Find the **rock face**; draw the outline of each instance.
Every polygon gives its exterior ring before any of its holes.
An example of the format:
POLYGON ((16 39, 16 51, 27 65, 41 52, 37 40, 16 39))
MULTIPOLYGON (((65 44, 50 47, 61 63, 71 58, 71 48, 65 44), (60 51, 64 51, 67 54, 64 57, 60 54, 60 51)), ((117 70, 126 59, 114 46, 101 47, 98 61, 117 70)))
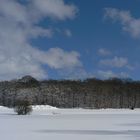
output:
POLYGON ((50 80, 48 81, 38 81, 32 77, 30 76, 26 76, 21 79, 14 81, 10 81, 0 82, 0 105, 8 106, 10 107, 14 106, 15 100, 18 99, 24 99, 26 98, 30 100, 34 105, 41 104, 43 105, 46 104, 58 107, 65 108, 81 107, 84 108, 140 108, 140 82, 124 81, 117 79, 108 80, 104 81, 96 79, 90 79, 83 81, 65 81, 67 80, 61 81, 50 80))

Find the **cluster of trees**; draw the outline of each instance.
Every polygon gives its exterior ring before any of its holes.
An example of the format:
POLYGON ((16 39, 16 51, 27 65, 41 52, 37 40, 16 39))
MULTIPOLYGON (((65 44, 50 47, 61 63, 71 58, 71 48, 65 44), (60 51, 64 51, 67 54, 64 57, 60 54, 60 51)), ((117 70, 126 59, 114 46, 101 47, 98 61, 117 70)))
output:
POLYGON ((34 105, 47 104, 58 107, 63 108, 74 108, 76 107, 89 108, 140 108, 140 81, 134 81, 130 79, 119 79, 115 78, 106 80, 102 80, 96 79, 95 78, 83 80, 83 81, 79 80, 75 81, 69 80, 51 80, 39 81, 29 76, 27 76, 19 80, 3 82, 0 82, 0 105, 9 106, 7 107, 12 107, 16 105, 16 100, 18 99, 22 100, 27 99, 34 105))
POLYGON ((32 112, 32 108, 31 103, 28 99, 19 99, 15 101, 14 111, 19 115, 26 115, 31 113, 32 112))

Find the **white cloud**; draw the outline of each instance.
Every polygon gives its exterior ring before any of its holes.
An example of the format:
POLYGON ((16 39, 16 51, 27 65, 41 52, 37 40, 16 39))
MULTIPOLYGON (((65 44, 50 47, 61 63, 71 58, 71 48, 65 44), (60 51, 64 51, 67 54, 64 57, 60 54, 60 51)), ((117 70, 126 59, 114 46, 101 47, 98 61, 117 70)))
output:
POLYGON ((39 51, 41 52, 38 51, 34 52, 34 59, 37 58, 37 60, 41 62, 42 63, 46 64, 50 67, 56 69, 70 68, 82 66, 82 64, 79 59, 80 55, 78 52, 74 51, 69 52, 62 50, 64 49, 56 48, 50 48, 47 52, 43 52, 39 51))
POLYGON ((105 77, 105 79, 112 78, 126 78, 130 76, 128 74, 123 72, 119 73, 114 73, 114 72, 110 70, 106 71, 99 70, 98 73, 99 77, 104 79, 105 77))
POLYGON ((52 68, 57 69, 68 67, 74 67, 82 65, 79 59, 80 56, 78 52, 73 51, 69 52, 63 50, 59 48, 51 48, 47 51, 43 51, 38 49, 30 44, 30 39, 37 38, 41 36, 46 37, 52 37, 53 33, 52 29, 44 28, 37 24, 46 17, 59 19, 62 20, 69 18, 73 18, 76 12, 74 8, 76 6, 66 4, 61 0, 56 0, 36 1, 28 0, 28 4, 24 5, 15 0, 0 0, 0 57, 0 80, 11 79, 21 76, 26 75, 31 75, 37 78, 47 78, 47 73, 43 66, 43 65, 47 65, 52 68), (41 6, 41 5, 43 4, 52 7, 51 12, 46 10, 44 14, 41 10, 41 6), (60 12, 56 11, 52 14, 53 10, 53 5, 56 8, 60 9, 60 12), (36 3, 41 4, 39 5, 40 10, 37 11, 37 7, 36 3), (36 11, 36 13, 31 13, 32 11, 36 11), (33 14, 36 14, 40 14, 34 16, 33 14), (63 10, 61 10, 62 5, 63 10))
POLYGON ((66 4, 65 5, 64 0, 28 0, 31 1, 31 6, 30 4, 32 12, 36 18, 37 16, 40 17, 45 16, 49 17, 53 19, 65 20, 66 19, 73 19, 76 15, 78 11, 78 9, 75 5, 71 4, 66 4))
POLYGON ((101 47, 98 51, 98 54, 102 56, 107 56, 111 55, 111 52, 109 50, 102 48, 101 47))
POLYGON ((128 59, 123 57, 118 57, 116 56, 112 59, 108 59, 100 60, 99 64, 100 63, 102 65, 110 66, 111 67, 115 67, 119 68, 128 66, 129 64, 128 63, 128 59))
POLYGON ((117 21, 120 22, 121 26, 122 24, 122 30, 127 32, 130 33, 131 36, 135 38, 140 38, 140 18, 135 18, 131 15, 130 11, 121 10, 114 8, 105 8, 105 18, 109 18, 113 20, 113 21, 117 21))

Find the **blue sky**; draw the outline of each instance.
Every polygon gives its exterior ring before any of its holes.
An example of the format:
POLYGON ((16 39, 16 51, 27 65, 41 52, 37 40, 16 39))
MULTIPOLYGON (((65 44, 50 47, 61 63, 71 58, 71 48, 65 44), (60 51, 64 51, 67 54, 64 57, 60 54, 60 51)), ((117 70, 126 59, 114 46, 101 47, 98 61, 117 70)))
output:
POLYGON ((106 79, 111 77, 130 78, 138 81, 140 78, 139 72, 140 66, 139 62, 140 58, 139 54, 140 50, 140 14, 139 10, 140 0, 129 0, 125 1, 119 0, 90 0, 86 1, 74 0, 41 0, 43 1, 35 0, 1 0, 0 13, 0 29, 2 33, 0 33, 0 40, 1 44, 0 49, 0 74, 1 80, 13 79, 27 75, 31 75, 39 79, 62 79, 66 78, 75 79, 79 79, 95 77, 106 79))

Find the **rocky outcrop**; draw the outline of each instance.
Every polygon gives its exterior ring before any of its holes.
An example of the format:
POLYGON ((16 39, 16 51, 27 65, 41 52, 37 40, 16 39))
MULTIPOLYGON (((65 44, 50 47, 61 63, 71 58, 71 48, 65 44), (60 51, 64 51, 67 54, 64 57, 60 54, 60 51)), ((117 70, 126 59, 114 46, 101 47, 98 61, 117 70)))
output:
POLYGON ((67 80, 57 81, 53 80, 43 81, 38 81, 32 77, 30 76, 26 76, 21 79, 12 81, 10 81, 0 82, 0 105, 9 106, 9 107, 14 106, 15 100, 20 98, 21 99, 29 99, 32 103, 33 104, 46 104, 58 107, 65 108, 81 107, 84 108, 136 108, 134 107, 140 108, 140 82, 127 81, 116 79, 106 80, 104 81, 96 79, 90 79, 83 81, 71 81, 67 80))

